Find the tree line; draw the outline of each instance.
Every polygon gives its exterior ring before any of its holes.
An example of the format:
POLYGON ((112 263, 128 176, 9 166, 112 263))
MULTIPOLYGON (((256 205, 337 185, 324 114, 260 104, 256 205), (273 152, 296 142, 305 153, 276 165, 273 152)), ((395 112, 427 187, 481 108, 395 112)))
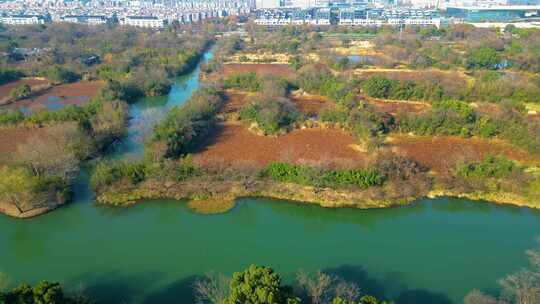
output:
MULTIPOLYGON (((298 271, 294 285, 285 285, 281 276, 270 267, 266 266, 251 265, 244 270, 236 272, 230 277, 215 273, 209 273, 196 279, 193 286, 193 291, 197 303, 220 304, 248 304, 252 303, 265 304, 389 304, 394 302, 380 300, 368 294, 363 294, 356 283, 346 281, 338 276, 319 271, 315 273, 309 273, 302 270, 298 271)), ((65 292, 61 284, 43 281, 33 286, 24 284, 9 290, 0 290, 0 303, 5 304, 89 304, 94 303, 91 297, 79 294, 73 295, 65 292)), ((177 299, 181 302, 185 299, 177 299)))

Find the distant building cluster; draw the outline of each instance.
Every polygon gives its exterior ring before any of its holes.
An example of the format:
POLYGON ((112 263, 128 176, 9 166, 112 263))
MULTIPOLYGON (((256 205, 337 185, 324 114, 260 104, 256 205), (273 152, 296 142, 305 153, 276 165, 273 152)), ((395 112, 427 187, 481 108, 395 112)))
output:
POLYGON ((357 26, 373 26, 394 25, 408 25, 431 26, 441 27, 441 17, 439 12, 435 10, 411 9, 372 9, 350 8, 346 9, 340 10, 338 24, 342 25, 357 26))
POLYGON ((207 19, 238 15, 247 15, 255 11, 255 23, 266 26, 277 26, 293 24, 360 26, 407 25, 432 26, 438 27, 447 22, 487 23, 524 22, 540 24, 540 0, 0 0, 0 23, 8 25, 23 25, 42 24, 52 22, 62 22, 94 25, 117 23, 121 25, 151 28, 160 28, 173 23, 187 24, 201 21, 207 19))
POLYGON ((2 24, 11 25, 30 25, 43 24, 49 22, 49 21, 46 17, 39 15, 12 15, 8 16, 4 16, 0 17, 0 20, 2 24))
POLYGON ((447 16, 470 23, 485 22, 502 22, 534 20, 540 20, 540 5, 499 5, 495 6, 447 6, 447 16))
POLYGON ((277 26, 293 24, 331 25, 331 11, 327 8, 321 8, 319 9, 270 9, 258 10, 256 13, 255 23, 259 25, 272 26, 277 26))
POLYGON ((362 26, 405 25, 433 26, 440 27, 441 23, 441 18, 439 12, 435 10, 407 9, 385 9, 353 7, 346 7, 337 9, 325 8, 318 8, 308 9, 294 8, 266 9, 257 11, 256 24, 268 26, 278 26, 292 24, 330 25, 331 24, 349 26, 362 26))
POLYGON ((253 0, 46 0, 15 0, 11 1, 0 2, 1 23, 12 25, 39 24, 50 22, 68 22, 95 25, 110 22, 117 22, 123 25, 127 25, 158 28, 174 22, 184 24, 201 21, 207 19, 246 14, 250 13, 254 6, 253 0))

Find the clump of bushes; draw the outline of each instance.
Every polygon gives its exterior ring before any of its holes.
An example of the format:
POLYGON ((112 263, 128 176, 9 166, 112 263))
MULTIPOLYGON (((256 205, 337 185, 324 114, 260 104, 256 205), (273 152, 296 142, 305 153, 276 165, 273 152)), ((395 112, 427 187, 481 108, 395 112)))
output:
MULTIPOLYGON (((139 68, 135 70, 129 80, 124 84, 134 97, 139 97, 148 96, 152 97, 165 95, 169 92, 172 86, 170 80, 168 79, 169 75, 164 69, 156 68, 149 69, 151 68, 143 67, 145 68, 139 68)), ((133 96, 130 98, 134 99, 133 96)))
POLYGON ((442 183, 447 183, 449 187, 457 187, 461 192, 478 191, 500 192, 500 191, 518 194, 536 201, 540 193, 535 185, 538 185, 538 178, 534 174, 526 173, 524 168, 502 155, 488 155, 482 159, 477 161, 463 161, 457 163, 452 177, 448 180, 442 179, 442 183))
POLYGON ((494 49, 489 47, 480 47, 471 51, 467 59, 466 64, 467 69, 497 69, 499 64, 500 64, 502 59, 498 52, 494 49))
POLYGON ((439 101, 446 97, 446 93, 443 87, 438 83, 430 81, 425 81, 421 82, 409 80, 410 81, 404 81, 392 80, 386 77, 377 75, 370 77, 362 83, 363 92, 370 97, 387 99, 404 100, 416 100, 439 101))
POLYGON ((540 137, 537 135, 540 130, 540 123, 527 118, 521 105, 509 102, 505 102, 501 103, 500 113, 492 114, 480 114, 473 109, 469 104, 459 101, 447 100, 434 103, 432 109, 426 112, 420 114, 406 113, 400 113, 397 118, 399 122, 398 126, 398 130, 402 132, 412 132, 419 135, 454 135, 466 137, 475 136, 479 136, 485 138, 499 138, 507 140, 517 146, 522 147, 533 153, 540 153, 540 137))
POLYGON ((310 64, 304 66, 298 70, 298 79, 297 77, 298 86, 307 92, 328 97, 336 101, 340 100, 350 92, 351 88, 347 82, 334 75, 330 69, 326 66, 321 64, 310 64))
POLYGON ((263 85, 260 77, 254 72, 249 72, 247 73, 235 74, 228 76, 223 79, 223 85, 225 89, 236 89, 243 90, 251 92, 256 92, 261 90, 263 85))
POLYGON ((172 86, 171 81, 162 75, 149 76, 144 72, 139 72, 138 76, 126 81, 107 80, 107 84, 100 94, 103 98, 113 100, 117 99, 124 100, 128 102, 134 102, 138 99, 146 96, 153 97, 166 95, 170 91, 172 86))
POLYGON ((270 135, 279 133, 283 129, 288 127, 298 119, 299 115, 295 105, 291 101, 284 97, 263 96, 265 94, 260 94, 250 99, 252 100, 240 110, 240 120, 256 122, 260 130, 262 130, 265 135, 270 135))
POLYGON ((119 180, 124 179, 131 184, 136 184, 144 180, 146 175, 144 163, 140 162, 126 161, 110 161, 108 162, 99 162, 96 166, 91 177, 90 184, 93 190, 98 191, 106 187, 119 180))
POLYGON ((54 66, 50 68, 49 68, 44 71, 43 72, 43 76, 45 76, 50 82, 54 84, 58 84, 69 83, 74 82, 80 79, 80 76, 76 73, 64 67, 60 66, 54 66))
POLYGON ((355 95, 351 93, 346 96, 332 107, 322 112, 320 116, 321 121, 334 124, 338 124, 343 128, 349 131, 365 144, 365 148, 369 150, 378 147, 382 140, 383 135, 395 128, 395 121, 393 116, 377 111, 375 109, 368 107, 363 103, 357 99, 355 95))
POLYGON ((477 117, 473 108, 466 103, 458 101, 449 100, 435 103, 430 111, 420 114, 416 114, 402 113, 399 117, 399 129, 403 132, 412 132, 419 135, 456 135, 468 137, 475 133, 475 124, 477 117))
POLYGON ((376 98, 389 98, 392 88, 395 84, 395 82, 383 76, 372 76, 365 81, 362 86, 363 90, 368 96, 376 98))
POLYGON ((25 117, 23 113, 19 111, 1 111, 0 109, 0 125, 14 125, 20 122, 24 121, 25 117))
POLYGON ((141 87, 142 90, 144 95, 152 97, 161 96, 168 94, 172 87, 171 83, 168 79, 164 78, 160 79, 152 79, 145 82, 144 83, 141 87))
POLYGON ((26 84, 25 84, 11 90, 9 93, 9 98, 11 101, 15 101, 29 97, 32 93, 32 90, 30 86, 26 84))
POLYGON ((483 70, 474 72, 474 81, 473 85, 464 90, 463 98, 468 101, 474 102, 483 101, 494 103, 499 103, 506 100, 520 101, 527 101, 532 102, 540 100, 540 95, 539 80, 532 77, 525 79, 510 73, 506 74, 495 71, 487 71, 483 70))
POLYGON ((363 189, 374 186, 379 186, 383 184, 384 180, 380 175, 376 169, 355 169, 333 170, 317 169, 312 167, 295 165, 277 162, 268 164, 263 171, 263 175, 277 181, 293 183, 304 185, 324 187, 342 187, 355 186, 363 189))
POLYGON ((144 96, 144 92, 139 88, 134 85, 135 84, 129 83, 121 82, 113 80, 109 80, 104 88, 100 91, 100 98, 108 100, 124 100, 128 102, 133 102, 140 98, 144 96))
POLYGON ((192 158, 189 155, 178 160, 170 160, 166 159, 155 162, 151 160, 135 161, 115 160, 111 161, 104 160, 97 163, 92 173, 90 181, 91 188, 98 193, 104 190, 108 187, 118 182, 121 182, 128 186, 132 186, 142 182, 148 179, 152 179, 160 182, 169 181, 179 182, 200 175, 201 171, 198 167, 193 164, 192 158))
POLYGON ((260 92, 254 95, 249 97, 248 103, 241 108, 239 115, 240 119, 244 121, 255 122, 264 135, 272 135, 281 132, 297 121, 300 116, 295 104, 288 99, 287 93, 290 88, 290 84, 287 80, 280 78, 268 77, 263 79, 260 92))
POLYGON ((224 100, 221 92, 214 88, 208 87, 203 87, 196 92, 184 106, 178 107, 172 109, 161 123, 156 126, 151 140, 149 146, 158 156, 157 157, 176 158, 189 152, 199 144, 209 133, 215 122, 215 116, 222 107, 224 100), (158 144, 163 143, 163 145, 158 144))
POLYGON ((456 172, 457 176, 464 178, 505 178, 515 174, 523 174, 523 169, 515 164, 514 162, 503 156, 488 155, 483 160, 475 162, 463 163, 458 164, 456 172))

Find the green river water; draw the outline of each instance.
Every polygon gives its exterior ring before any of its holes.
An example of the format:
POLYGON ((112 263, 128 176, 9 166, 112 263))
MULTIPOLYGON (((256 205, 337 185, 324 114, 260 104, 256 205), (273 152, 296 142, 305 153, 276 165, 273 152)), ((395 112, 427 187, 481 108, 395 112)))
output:
MULTIPOLYGON (((48 214, 28 220, 19 220, 0 215, 0 271, 8 274, 13 285, 23 282, 33 283, 43 279, 62 282, 68 290, 83 290, 101 303, 193 303, 192 285, 195 278, 209 271, 231 274, 253 263, 271 266, 283 275, 286 282, 291 282, 296 271, 301 268, 308 271, 324 270, 356 282, 364 292, 395 300, 400 304, 431 304, 460 303, 464 295, 474 288, 497 293, 497 280, 527 264, 525 250, 536 246, 535 238, 540 234, 540 213, 529 209, 451 199, 421 200, 408 207, 374 210, 330 209, 266 199, 242 199, 229 213, 218 215, 202 215, 191 212, 183 202, 159 200, 145 202, 129 208, 115 208, 94 205, 83 175, 77 187, 75 202, 48 214)), ((132 107, 132 119, 128 140, 117 149, 115 156, 140 156, 142 151, 138 133, 143 131, 134 127, 145 111, 150 116, 161 115, 174 104, 181 104, 198 85, 198 69, 191 74, 177 80, 169 97, 158 100, 146 100, 132 107)))

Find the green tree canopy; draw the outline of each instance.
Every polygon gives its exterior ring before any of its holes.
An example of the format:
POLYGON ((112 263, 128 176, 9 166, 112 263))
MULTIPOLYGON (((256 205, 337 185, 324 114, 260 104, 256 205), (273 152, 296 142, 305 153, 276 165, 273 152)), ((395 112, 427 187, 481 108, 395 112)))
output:
POLYGON ((281 277, 269 267, 252 265, 249 268, 242 272, 238 272, 234 273, 230 286, 230 295, 228 300, 228 304, 269 304, 284 303, 285 299, 284 289, 281 283, 281 277))
POLYGON ((468 69, 496 69, 498 64, 501 62, 501 56, 497 52, 497 51, 491 48, 487 47, 480 47, 482 48, 475 49, 471 52, 467 61, 466 65, 468 69))

